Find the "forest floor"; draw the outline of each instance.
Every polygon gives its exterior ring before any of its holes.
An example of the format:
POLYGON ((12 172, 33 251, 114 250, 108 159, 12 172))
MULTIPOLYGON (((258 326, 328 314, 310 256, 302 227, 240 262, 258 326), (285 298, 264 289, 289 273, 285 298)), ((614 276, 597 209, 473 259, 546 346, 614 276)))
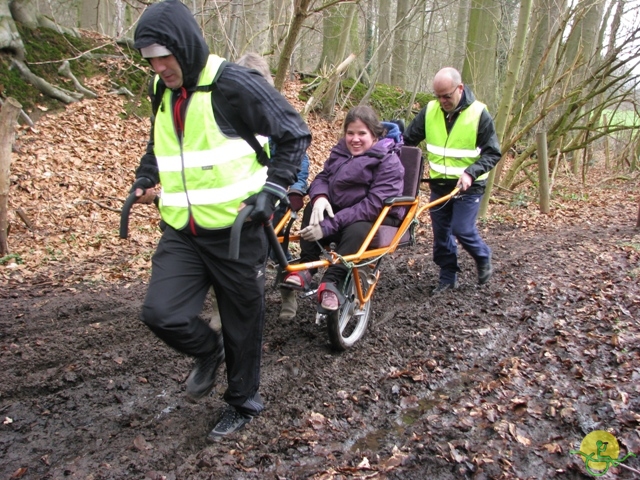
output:
MULTIPOLYGON (((325 327, 314 324, 314 303, 303 299, 296 319, 278 320, 280 298, 276 289, 268 288, 261 388, 267 409, 243 430, 211 446, 204 441, 223 408, 224 376, 211 396, 197 404, 186 403, 183 389, 192 361, 161 343, 138 319, 149 276, 150 258, 159 234, 154 210, 135 205, 128 240, 118 239, 119 210, 146 142, 147 120, 121 118, 119 97, 105 95, 70 106, 61 114, 43 117, 34 128, 18 130, 11 176, 9 260, 0 266, 0 444, 0 478, 45 479, 71 478, 94 479, 365 479, 513 479, 591 478, 577 453, 585 436, 596 429, 611 432, 619 443, 619 459, 631 451, 640 457, 640 233, 636 228, 638 177, 622 176, 604 181, 604 169, 592 168, 584 184, 565 170, 557 173, 551 214, 542 215, 527 191, 496 194, 488 218, 480 223, 481 233, 493 250, 495 272, 490 284, 477 288, 475 265, 463 251, 460 289, 435 297, 429 296, 438 274, 431 260, 431 236, 428 215, 420 219, 416 246, 400 249, 384 258, 380 283, 373 299, 373 319, 364 338, 343 354, 331 351, 325 327)), ((339 127, 310 118, 315 140, 309 154, 317 172, 339 127)), ((640 479, 640 458, 629 457, 618 466, 601 463, 590 466, 609 470, 604 478, 640 479)), ((268 269, 268 283, 273 286, 275 271, 268 269)))

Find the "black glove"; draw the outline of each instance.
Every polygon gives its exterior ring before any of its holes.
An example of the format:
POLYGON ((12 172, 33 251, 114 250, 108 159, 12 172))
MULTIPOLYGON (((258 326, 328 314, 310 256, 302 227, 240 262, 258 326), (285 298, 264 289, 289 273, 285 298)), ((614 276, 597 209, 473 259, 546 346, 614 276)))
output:
POLYGON ((250 205, 254 205, 254 209, 251 215, 252 219, 259 222, 266 222, 271 219, 275 210, 278 201, 286 197, 286 190, 282 187, 276 184, 269 182, 267 182, 261 191, 257 194, 244 201, 245 204, 250 205))
POLYGON ((304 206, 304 195, 297 191, 290 191, 288 194, 289 203, 292 211, 297 212, 304 206))
POLYGON ((156 185, 154 181, 147 177, 140 177, 135 180, 129 192, 130 193, 134 192, 136 189, 140 189, 144 190, 155 187, 155 185, 156 185))

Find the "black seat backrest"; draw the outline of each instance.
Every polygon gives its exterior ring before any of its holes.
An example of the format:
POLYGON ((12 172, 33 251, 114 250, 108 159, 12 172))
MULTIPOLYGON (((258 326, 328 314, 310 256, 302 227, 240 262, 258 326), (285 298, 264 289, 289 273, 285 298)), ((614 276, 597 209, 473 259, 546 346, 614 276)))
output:
POLYGON ((424 164, 422 156, 422 152, 418 147, 403 146, 399 156, 405 170, 404 177, 404 185, 403 196, 417 197, 419 191, 420 183, 423 173, 424 164))
MULTIPOLYGON (((416 198, 419 192, 420 182, 423 172, 423 164, 422 151, 416 147, 403 146, 399 156, 405 170, 404 175, 404 187, 402 196, 407 197, 416 198)), ((378 230, 371 244, 371 248, 377 248, 390 245, 399 228, 385 225, 381 225, 378 230)), ((403 234, 399 242, 398 246, 413 245, 415 241, 414 235, 415 225, 413 222, 408 229, 403 234)))

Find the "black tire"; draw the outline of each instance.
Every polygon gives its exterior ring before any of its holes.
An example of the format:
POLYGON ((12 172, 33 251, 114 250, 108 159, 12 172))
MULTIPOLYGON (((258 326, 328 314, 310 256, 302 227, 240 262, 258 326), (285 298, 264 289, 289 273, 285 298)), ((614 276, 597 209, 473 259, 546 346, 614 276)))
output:
MULTIPOLYGON (((358 340, 364 336, 370 319, 372 298, 362 306, 359 305, 354 279, 352 275, 345 286, 345 300, 339 309, 326 315, 328 336, 331 344, 334 349, 340 351, 344 351, 354 345, 358 340)), ((370 287, 364 275, 361 275, 359 280, 366 295, 366 293, 370 287)))

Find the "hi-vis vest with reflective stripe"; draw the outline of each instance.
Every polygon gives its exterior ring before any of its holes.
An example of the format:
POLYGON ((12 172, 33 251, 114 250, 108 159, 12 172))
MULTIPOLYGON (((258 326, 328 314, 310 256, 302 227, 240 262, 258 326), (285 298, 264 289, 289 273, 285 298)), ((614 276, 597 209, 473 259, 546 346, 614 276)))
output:
MULTIPOLYGON (((266 180, 266 168, 257 161, 255 150, 244 139, 230 139, 224 136, 217 125, 212 107, 211 91, 194 91, 188 100, 184 121, 183 139, 181 143, 174 127, 172 108, 157 109, 154 126, 154 152, 157 160, 162 188, 159 207, 162 218, 169 225, 179 230, 187 226, 190 214, 198 226, 207 229, 217 229, 230 227, 237 216, 240 203, 251 195, 260 191, 266 180)), ((206 86, 211 84, 223 59, 211 54, 206 66, 201 73, 198 86, 206 86)), ((164 105, 171 105, 171 89, 165 89, 163 101, 164 105)), ((261 144, 265 144, 268 139, 264 137, 256 137, 261 144)))
MULTIPOLYGON (((450 132, 447 132, 444 113, 437 101, 428 102, 425 118, 425 131, 427 155, 430 168, 430 179, 457 179, 461 177, 467 167, 473 164, 480 156, 480 149, 476 147, 478 125, 482 113, 485 108, 484 104, 476 100, 465 109, 461 111, 450 132)), ((476 178, 476 180, 482 180, 488 177, 488 172, 476 178)))

